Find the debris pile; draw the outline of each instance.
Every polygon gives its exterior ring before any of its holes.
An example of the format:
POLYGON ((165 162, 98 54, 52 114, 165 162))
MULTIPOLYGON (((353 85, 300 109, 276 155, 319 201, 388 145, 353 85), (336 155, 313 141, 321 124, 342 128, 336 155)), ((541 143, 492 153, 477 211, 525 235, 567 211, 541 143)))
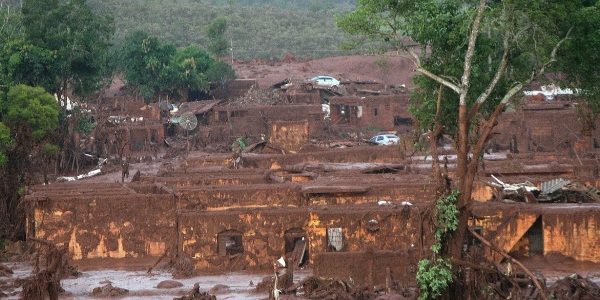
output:
POLYGON ((169 289, 183 287, 183 285, 181 282, 172 280, 165 280, 158 283, 159 284, 155 287, 158 289, 169 289))
POLYGON ((582 300, 600 299, 600 287, 590 280, 586 278, 584 278, 577 274, 573 274, 569 276, 557 281, 551 289, 550 291, 552 299, 561 300, 573 299, 582 300))
POLYGON ((600 191, 592 187, 588 187, 578 183, 573 183, 567 180, 561 179, 555 179, 541 184, 541 192, 539 200, 541 202, 552 202, 575 203, 581 203, 600 202, 600 191))
POLYGON ((370 291, 366 288, 358 288, 351 283, 343 280, 312 276, 303 280, 291 287, 281 292, 284 294, 295 294, 310 299, 327 299, 331 300, 340 299, 361 299, 365 300, 374 299, 378 297, 380 293, 383 293, 384 289, 370 291))
POLYGON ((21 281, 23 289, 22 294, 22 299, 58 299, 58 295, 64 292, 59 281, 70 276, 76 276, 80 274, 73 266, 69 264, 69 257, 67 251, 64 247, 58 248, 52 243, 46 240, 32 238, 28 239, 41 245, 35 257, 35 274, 21 281), (42 263, 44 264, 44 269, 39 269, 42 263))
POLYGON ((210 294, 206 292, 200 292, 199 284, 195 282, 194 286, 190 292, 186 295, 181 297, 175 298, 173 299, 176 300, 217 300, 216 296, 210 294))
POLYGON ((8 297, 8 296, 12 295, 16 295, 14 283, 9 280, 12 276, 13 275, 13 271, 12 269, 1 264, 0 265, 0 279, 0 293, 0 298, 8 297))
POLYGON ((600 202, 600 192, 595 188, 586 186, 582 184, 572 182, 561 178, 555 179, 541 183, 541 187, 539 188, 530 182, 511 184, 505 183, 493 176, 492 177, 497 182, 490 182, 489 185, 494 188, 494 200, 509 203, 514 202, 537 203, 589 203, 600 202))
POLYGON ((188 278, 196 275, 193 262, 191 258, 183 256, 178 255, 167 263, 166 267, 172 274, 174 278, 188 278))
POLYGON ((289 101, 283 92, 279 90, 267 89, 261 89, 253 85, 244 96, 229 101, 230 104, 243 105, 270 105, 285 104, 289 104, 289 101))
POLYGON ((97 297, 116 297, 126 295, 129 293, 129 290, 113 286, 111 282, 108 283, 101 287, 97 287, 92 290, 92 296, 97 297))
POLYGON ((13 273, 12 269, 3 265, 0 264, 0 277, 8 277, 12 275, 13 273))

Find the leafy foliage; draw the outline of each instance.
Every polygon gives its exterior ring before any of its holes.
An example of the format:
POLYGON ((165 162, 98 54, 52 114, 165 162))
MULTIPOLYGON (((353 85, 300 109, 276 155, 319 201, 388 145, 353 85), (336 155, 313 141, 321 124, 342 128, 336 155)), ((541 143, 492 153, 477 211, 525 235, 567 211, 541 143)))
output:
POLYGON ((217 82, 223 85, 229 81, 235 79, 236 75, 231 65, 221 61, 215 61, 209 68, 206 72, 206 76, 209 81, 213 82, 217 82))
MULTIPOLYGON (((93 121, 92 116, 87 113, 83 112, 82 110, 77 107, 76 107, 71 115, 72 117, 76 118, 77 121, 75 131, 76 131, 80 133, 88 134, 92 133, 93 129, 95 128, 95 124, 93 121)), ((49 145, 48 143, 44 146, 49 145)))
POLYGON ((163 45, 158 39, 144 32, 139 31, 132 34, 125 43, 121 51, 121 62, 126 81, 129 85, 136 86, 141 90, 145 98, 152 97, 155 92, 161 90, 166 90, 171 88, 169 74, 174 71, 170 65, 171 60, 177 49, 171 45, 163 45))
POLYGON ((193 45, 184 48, 176 49, 173 45, 163 43, 157 38, 141 31, 134 33, 128 38, 121 51, 121 66, 128 84, 137 88, 146 100, 150 100, 156 93, 168 93, 176 96, 181 90, 190 91, 208 90, 210 80, 234 79, 235 74, 231 66, 227 64, 215 61, 205 50, 193 45))
POLYGON ((18 85, 11 88, 8 93, 6 101, 1 104, 3 118, 2 121, 10 127, 16 130, 18 128, 26 128, 30 130, 33 137, 37 141, 41 140, 54 131, 58 124, 58 104, 54 97, 48 93, 41 87, 32 87, 24 85, 18 85))
POLYGON ((564 49, 561 52, 562 60, 560 61, 561 69, 567 75, 565 79, 565 84, 575 87, 580 88, 583 95, 588 100, 586 109, 590 110, 592 121, 600 114, 600 68, 597 63, 600 62, 600 34, 600 1, 588 1, 589 5, 582 8, 581 10, 574 14, 570 21, 573 26, 574 33, 572 38, 566 41, 564 49))
POLYGON ((7 85, 26 84, 33 86, 41 86, 47 89, 56 89, 56 72, 55 55, 53 51, 48 49, 30 44, 23 38, 8 41, 1 50, 0 55, 0 72, 6 78, 2 81, 7 85))
MULTIPOLYGON (((22 9, 23 21, 23 26, 25 30, 26 43, 50 51, 52 55, 44 64, 49 70, 44 76, 46 83, 44 87, 50 91, 58 92, 70 87, 78 94, 85 94, 97 89, 101 76, 104 61, 103 59, 108 49, 114 31, 112 18, 106 15, 95 14, 87 5, 85 0, 58 1, 54 0, 24 0, 22 9)), ((19 83, 32 83, 32 80, 19 83)))
POLYGON ((431 248, 435 254, 440 254, 442 247, 442 241, 446 235, 456 230, 458 225, 458 211, 456 204, 460 194, 458 190, 454 190, 448 195, 437 200, 436 205, 436 227, 434 236, 435 240, 431 248))
MULTIPOLYGON (((446 258, 437 258, 432 261, 426 258, 420 260, 416 277, 420 290, 419 299, 435 299, 439 298, 452 282, 452 264, 450 260, 446 258)), ((431 247, 434 257, 441 254, 442 248, 446 237, 457 229, 459 221, 458 218, 458 211, 456 204, 460 194, 456 189, 449 194, 441 197, 436 201, 434 242, 431 247)))
POLYGON ((0 122, 0 166, 4 165, 6 163, 7 157, 5 153, 8 148, 10 148, 13 143, 13 141, 10 135, 10 129, 0 122))
POLYGON ((54 155, 59 153, 60 149, 57 145, 49 143, 47 143, 42 146, 42 153, 45 155, 54 155))
POLYGON ((431 262, 430 260, 426 259, 419 261, 416 278, 420 293, 419 294, 419 300, 432 299, 437 299, 445 292, 452 281, 452 263, 447 259, 438 258, 435 262, 431 262))

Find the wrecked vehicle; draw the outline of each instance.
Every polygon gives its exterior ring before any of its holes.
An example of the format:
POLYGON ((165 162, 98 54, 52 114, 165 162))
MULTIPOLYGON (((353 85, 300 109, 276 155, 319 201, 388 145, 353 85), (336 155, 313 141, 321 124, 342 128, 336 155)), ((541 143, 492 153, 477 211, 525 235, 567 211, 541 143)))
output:
POLYGON ((397 135, 391 134, 380 134, 382 135, 377 135, 372 137, 369 141, 376 144, 381 145, 393 145, 398 144, 400 143, 400 139, 397 135))

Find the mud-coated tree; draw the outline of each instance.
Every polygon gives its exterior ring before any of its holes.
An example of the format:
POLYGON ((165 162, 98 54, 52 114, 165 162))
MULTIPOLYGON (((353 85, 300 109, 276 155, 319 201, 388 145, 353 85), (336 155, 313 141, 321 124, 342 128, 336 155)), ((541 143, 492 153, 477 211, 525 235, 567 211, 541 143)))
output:
MULTIPOLYGON (((581 40, 595 45, 596 41, 589 34, 593 27, 586 29, 590 21, 582 16, 597 11, 598 3, 594 0, 559 0, 555 1, 533 0, 466 1, 456 0, 394 0, 359 0, 356 10, 339 18, 338 25, 348 32, 368 38, 384 40, 401 51, 413 61, 417 75, 415 79, 416 88, 412 97, 412 111, 422 129, 429 130, 433 142, 443 132, 454 135, 457 153, 456 183, 452 186, 461 193, 456 202, 458 218, 456 230, 446 233, 438 256, 460 259, 470 216, 471 192, 482 153, 499 116, 512 101, 517 99, 524 87, 548 72, 558 72, 572 76, 571 72, 566 72, 560 67, 573 68, 572 64, 555 63, 567 58, 563 49, 569 41, 581 40), (417 47, 409 46, 416 43, 417 47)), ((585 72, 598 72, 600 66, 589 59, 598 56, 588 55, 573 46, 570 50, 571 60, 579 61, 591 69, 585 72)), ((597 81, 586 90, 591 91, 598 86, 597 81)), ((435 142, 432 155, 437 159, 435 142)), ((585 74, 578 70, 570 70, 577 74, 585 74)))

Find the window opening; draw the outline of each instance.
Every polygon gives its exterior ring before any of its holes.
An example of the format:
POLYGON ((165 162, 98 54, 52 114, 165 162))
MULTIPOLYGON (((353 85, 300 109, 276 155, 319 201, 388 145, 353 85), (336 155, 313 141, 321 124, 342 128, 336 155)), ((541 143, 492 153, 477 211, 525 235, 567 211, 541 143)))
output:
POLYGON ((328 228, 327 231, 328 251, 335 252, 339 252, 343 250, 343 233, 342 228, 328 228))
POLYGON ((300 228, 293 228, 286 231, 284 235, 285 245, 285 254, 289 261, 295 262, 297 267, 303 266, 307 263, 309 258, 308 251, 308 242, 305 231, 300 228))
POLYGON ((244 251, 243 244, 242 233, 236 230, 228 230, 217 234, 218 252, 219 256, 229 256, 243 253, 244 251))

